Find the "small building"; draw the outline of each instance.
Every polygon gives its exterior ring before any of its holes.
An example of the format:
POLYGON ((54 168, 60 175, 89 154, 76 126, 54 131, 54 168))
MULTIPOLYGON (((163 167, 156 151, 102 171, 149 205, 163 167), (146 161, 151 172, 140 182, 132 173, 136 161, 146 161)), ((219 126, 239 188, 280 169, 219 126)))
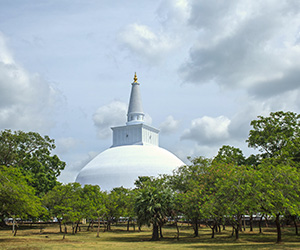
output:
POLYGON ((81 170, 77 176, 76 181, 83 185, 88 184, 99 185, 101 189, 109 191, 116 187, 132 188, 139 176, 157 176, 160 174, 171 174, 174 169, 185 164, 180 159, 170 152, 165 149, 159 147, 159 130, 149 125, 145 124, 140 91, 140 83, 138 83, 136 73, 132 85, 127 116, 127 122, 125 126, 112 127, 113 133, 113 143, 111 147, 98 155, 81 170))

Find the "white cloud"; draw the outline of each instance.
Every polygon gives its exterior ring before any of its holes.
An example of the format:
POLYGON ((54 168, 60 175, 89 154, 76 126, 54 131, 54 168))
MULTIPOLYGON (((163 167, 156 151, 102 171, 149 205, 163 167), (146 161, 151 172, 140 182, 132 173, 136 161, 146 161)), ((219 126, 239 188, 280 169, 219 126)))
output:
POLYGON ((191 123, 191 128, 184 131, 180 139, 184 139, 196 141, 200 145, 211 145, 226 141, 229 137, 229 126, 231 121, 227 117, 221 116, 215 118, 204 116, 205 117, 195 119, 191 123))
POLYGON ((97 128, 99 138, 104 139, 109 138, 111 135, 111 129, 109 129, 113 126, 121 125, 125 125, 126 121, 127 113, 127 104, 124 103, 119 101, 114 101, 109 104, 98 108, 96 112, 94 113, 93 118, 94 123, 97 128))
POLYGON ((120 34, 120 38, 122 42, 128 49, 134 53, 139 57, 141 57, 149 63, 151 64, 155 64, 164 60, 167 55, 176 47, 176 40, 172 39, 163 33, 154 33, 149 27, 144 25, 140 25, 135 23, 127 26, 120 34))
POLYGON ((54 109, 58 94, 49 84, 37 74, 33 74, 28 72, 14 61, 12 54, 7 47, 5 39, 2 33, 0 33, 0 129, 6 128, 28 130, 45 131, 53 125, 53 121, 50 120, 50 114, 54 109))
POLYGON ((165 120, 165 121, 162 122, 159 127, 162 133, 169 134, 174 132, 178 129, 180 122, 180 121, 174 119, 173 116, 169 115, 165 120))
MULTIPOLYGON (((112 134, 111 127, 116 126, 121 126, 126 124, 128 104, 118 101, 114 101, 106 105, 99 107, 95 113, 93 114, 93 118, 94 124, 97 128, 97 133, 100 139, 105 139, 109 138, 112 134)), ((145 122, 145 123, 150 124, 152 123, 152 118, 146 113, 144 118, 145 122)))

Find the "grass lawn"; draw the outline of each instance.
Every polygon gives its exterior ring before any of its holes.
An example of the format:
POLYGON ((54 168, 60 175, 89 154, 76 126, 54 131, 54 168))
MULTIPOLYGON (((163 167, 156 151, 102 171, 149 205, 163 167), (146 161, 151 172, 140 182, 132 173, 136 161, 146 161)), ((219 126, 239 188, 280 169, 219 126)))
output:
MULTIPOLYGON (((175 237, 176 233, 176 229, 172 227, 167 227, 163 228, 164 238, 157 242, 148 241, 151 237, 151 228, 143 227, 141 232, 126 231, 125 225, 116 227, 114 225, 111 232, 103 232, 101 228, 100 238, 96 238, 96 227, 93 232, 87 232, 85 227, 75 235, 68 233, 63 241, 63 234, 58 233, 59 231, 58 225, 39 225, 34 227, 26 226, 20 226, 15 238, 10 230, 6 229, 0 229, 0 249, 94 249, 186 249, 193 249, 197 248, 204 249, 210 248, 211 249, 300 249, 300 236, 296 236, 293 228, 284 228, 282 237, 283 239, 283 244, 276 244, 276 228, 264 228, 263 234, 259 234, 257 229, 250 233, 248 229, 240 234, 240 238, 237 242, 234 237, 231 237, 231 228, 229 227, 220 233, 215 234, 215 238, 211 240, 211 229, 202 226, 199 231, 199 237, 193 237, 193 232, 191 228, 183 226, 180 230, 180 237, 179 242, 175 237)), ((71 232, 71 226, 67 229, 71 232)))

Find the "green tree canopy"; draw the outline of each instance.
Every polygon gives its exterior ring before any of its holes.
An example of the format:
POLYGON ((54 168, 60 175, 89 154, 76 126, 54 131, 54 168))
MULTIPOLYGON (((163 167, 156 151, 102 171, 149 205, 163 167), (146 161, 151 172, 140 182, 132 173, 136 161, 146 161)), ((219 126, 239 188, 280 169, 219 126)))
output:
POLYGON ((2 222, 5 217, 12 217, 14 216, 24 218, 30 217, 33 218, 37 217, 44 211, 41 205, 40 199, 35 195, 35 190, 27 184, 27 180, 23 175, 17 168, 13 168, 4 166, 0 166, 0 217, 2 222))
POLYGON ((5 130, 0 132, 0 165, 19 168, 23 174, 27 176, 28 182, 31 186, 35 188, 37 195, 41 196, 54 187, 57 183, 57 178, 65 166, 65 163, 60 160, 57 155, 51 155, 51 151, 55 148, 54 140, 46 136, 42 137, 40 134, 33 132, 29 132, 17 131, 13 132, 10 130, 5 130))
POLYGON ((151 181, 143 182, 143 187, 137 190, 137 193, 135 205, 135 211, 137 215, 137 219, 140 226, 145 224, 149 226, 151 223, 153 227, 152 236, 152 240, 159 240, 159 235, 158 230, 160 225, 164 224, 166 217, 170 215, 173 207, 173 194, 171 190, 163 183, 165 181, 162 179, 151 179, 151 181))
POLYGON ((277 226, 277 242, 281 241, 280 217, 288 214, 296 216, 300 216, 300 174, 298 169, 284 164, 280 164, 274 165, 266 161, 261 164, 259 171, 255 171, 256 179, 256 188, 257 192, 256 195, 259 199, 259 203, 261 211, 270 215, 274 218, 277 226))
MULTIPOLYGON (((279 111, 277 112, 271 112, 269 117, 258 116, 258 119, 251 122, 253 129, 249 131, 249 136, 247 140, 248 146, 254 148, 258 148, 262 153, 263 158, 275 158, 282 157, 284 149, 288 146, 292 150, 296 150, 290 153, 290 157, 294 157, 299 156, 300 149, 299 151, 300 123, 300 115, 292 112, 287 112, 279 111)), ((285 158, 289 155, 284 154, 285 158)))
MULTIPOLYGON (((78 224, 79 222, 86 214, 87 209, 86 208, 88 205, 85 199, 84 200, 83 189, 79 183, 70 183, 63 185, 57 185, 51 190, 43 197, 43 205, 47 208, 50 215, 57 218, 61 222, 65 224, 65 230, 67 222, 72 222, 72 224, 76 223, 78 224)), ((73 234, 74 232, 74 224, 73 226, 73 234)))
POLYGON ((198 223, 201 218, 201 212, 199 208, 201 205, 203 196, 202 191, 203 183, 203 179, 210 166, 211 166, 212 160, 207 158, 202 157, 198 157, 193 159, 189 158, 192 164, 184 166, 179 167, 177 170, 173 171, 173 175, 169 177, 169 182, 171 187, 176 193, 176 201, 177 213, 184 215, 186 219, 190 220, 193 225, 194 231, 194 235, 198 237, 198 223))
POLYGON ((221 162, 229 164, 235 164, 240 166, 241 165, 245 164, 246 159, 245 158, 241 149, 233 147, 234 146, 224 145, 219 149, 218 153, 214 159, 214 161, 221 162))

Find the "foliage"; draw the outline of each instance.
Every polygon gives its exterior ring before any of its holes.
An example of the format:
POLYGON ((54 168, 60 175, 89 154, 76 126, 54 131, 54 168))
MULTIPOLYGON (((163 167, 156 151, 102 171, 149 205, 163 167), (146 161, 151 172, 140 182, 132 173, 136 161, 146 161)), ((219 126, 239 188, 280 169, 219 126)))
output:
MULTIPOLYGON (((57 185, 43 197, 43 203, 44 205, 52 216, 57 218, 60 221, 65 224, 68 222, 72 222, 73 223, 77 222, 85 216, 86 207, 87 205, 84 199, 82 189, 80 183, 70 183, 63 185, 57 185)), ((74 227, 73 232, 74 234, 74 227)))
POLYGON ((194 229, 194 235, 198 237, 198 222, 201 218, 201 212, 199 208, 202 204, 203 200, 203 182, 205 174, 209 168, 211 164, 211 160, 207 158, 201 157, 190 159, 192 164, 184 166, 179 167, 173 174, 169 179, 170 185, 175 192, 176 190, 176 210, 178 214, 183 214, 186 218, 186 219, 190 220, 193 225, 194 229))
MULTIPOLYGON (((269 117, 258 116, 258 119, 251 122, 253 129, 249 133, 249 137, 247 140, 248 146, 254 148, 258 148, 262 153, 263 158, 276 158, 282 156, 282 150, 288 145, 292 150, 294 142, 299 145, 300 129, 300 115, 292 112, 287 112, 279 111, 277 112, 271 112, 269 117)), ((293 149, 297 150, 293 154, 299 156, 299 147, 293 149)))
POLYGON ((257 194, 260 199, 259 203, 262 211, 270 215, 275 219, 277 226, 277 242, 281 242, 281 232, 279 218, 285 215, 300 216, 300 175, 299 170, 293 167, 283 164, 273 165, 268 162, 264 162, 264 163, 260 165, 260 170, 255 173, 260 178, 256 178, 257 182, 257 194))
POLYGON ((138 189, 136 198, 135 207, 135 211, 137 215, 137 220, 140 225, 148 225, 152 224, 153 228, 152 235, 152 240, 159 240, 158 228, 165 223, 167 216, 170 216, 172 210, 173 196, 172 192, 169 188, 165 186, 162 179, 153 179, 150 181, 143 183, 143 188, 138 189))
POLYGON ((57 178, 65 166, 65 163, 61 161, 56 155, 52 156, 51 152, 55 147, 54 141, 47 136, 42 137, 38 133, 18 131, 13 132, 10 130, 5 130, 0 132, 0 165, 4 165, 8 167, 16 167, 20 169, 23 174, 27 176, 28 183, 35 188, 37 195, 41 196, 45 193, 53 188, 57 183, 57 178))
POLYGON ((214 159, 214 161, 230 164, 235 164, 241 166, 239 165, 244 165, 246 160, 241 149, 233 147, 234 146, 224 145, 219 149, 217 156, 214 159))
POLYGON ((33 188, 28 185, 26 179, 18 169, 4 166, 0 166, 0 217, 2 221, 6 217, 12 217, 14 216, 23 218, 32 217, 30 218, 38 217, 43 211, 40 200, 39 198, 35 196, 35 192, 33 188))
POLYGON ((83 197, 85 204, 83 213, 86 218, 97 219, 100 217, 104 217, 107 213, 107 209, 105 205, 105 204, 107 197, 107 193, 101 191, 99 186, 97 185, 85 185, 83 188, 82 193, 83 191, 83 197))

